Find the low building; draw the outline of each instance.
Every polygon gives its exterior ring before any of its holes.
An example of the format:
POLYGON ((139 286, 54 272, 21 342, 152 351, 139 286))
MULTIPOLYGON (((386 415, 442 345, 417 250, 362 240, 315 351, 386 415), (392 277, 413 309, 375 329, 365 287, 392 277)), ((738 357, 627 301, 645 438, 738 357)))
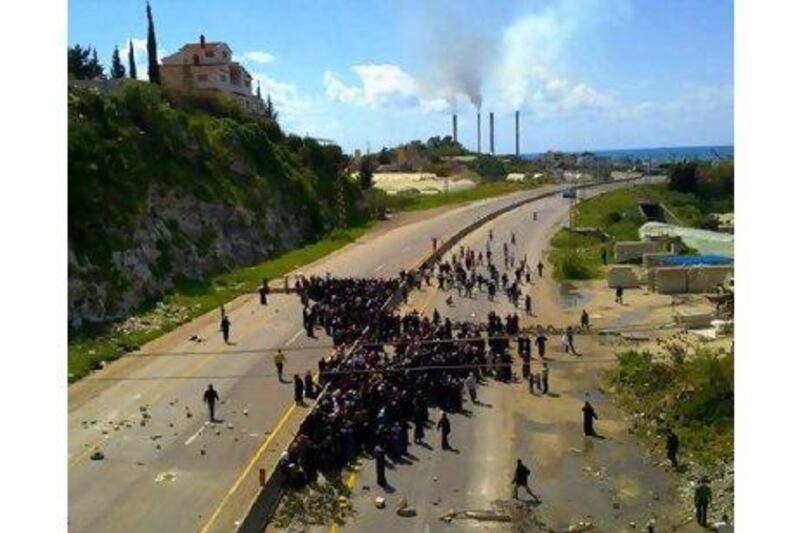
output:
POLYGON ((249 114, 264 114, 266 109, 265 105, 259 94, 253 94, 252 75, 238 62, 233 61, 231 48, 225 42, 207 42, 202 34, 198 43, 186 43, 175 53, 163 58, 160 67, 162 85, 167 88, 194 93, 202 92, 227 94, 237 99, 249 114))

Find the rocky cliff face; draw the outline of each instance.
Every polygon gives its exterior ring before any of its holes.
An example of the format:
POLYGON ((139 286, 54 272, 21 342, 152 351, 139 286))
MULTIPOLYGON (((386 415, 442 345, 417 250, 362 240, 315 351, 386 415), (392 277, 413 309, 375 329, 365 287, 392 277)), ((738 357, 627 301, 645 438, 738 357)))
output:
POLYGON ((128 247, 111 253, 111 266, 105 275, 97 275, 100 269, 87 258, 78 256, 70 244, 69 257, 69 289, 68 298, 70 327, 78 327, 87 322, 100 322, 122 318, 146 302, 160 297, 181 277, 199 280, 213 273, 263 260, 273 256, 279 251, 298 246, 308 240, 310 229, 307 219, 284 208, 287 203, 275 200, 260 216, 245 207, 208 203, 191 196, 180 196, 162 191, 150 191, 147 209, 137 222, 128 247))

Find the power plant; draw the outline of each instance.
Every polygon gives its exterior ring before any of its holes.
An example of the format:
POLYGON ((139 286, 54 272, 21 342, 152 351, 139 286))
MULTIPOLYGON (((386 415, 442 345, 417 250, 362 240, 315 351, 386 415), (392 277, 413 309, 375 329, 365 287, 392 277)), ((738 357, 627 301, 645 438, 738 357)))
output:
POLYGON ((481 154, 481 114, 479 110, 477 113, 477 153, 481 154))
MULTIPOLYGON (((494 112, 489 112, 489 151, 492 155, 496 155, 495 144, 495 116, 494 112)), ((514 115, 515 121, 515 154, 518 158, 520 154, 520 112, 516 110, 514 115)), ((479 110, 477 113, 477 153, 481 153, 482 145, 481 114, 479 110)), ((452 113, 452 137, 454 142, 458 142, 458 114, 452 113)))
POLYGON ((494 112, 490 112, 489 117, 489 132, 490 152, 493 156, 495 154, 494 139, 494 112))

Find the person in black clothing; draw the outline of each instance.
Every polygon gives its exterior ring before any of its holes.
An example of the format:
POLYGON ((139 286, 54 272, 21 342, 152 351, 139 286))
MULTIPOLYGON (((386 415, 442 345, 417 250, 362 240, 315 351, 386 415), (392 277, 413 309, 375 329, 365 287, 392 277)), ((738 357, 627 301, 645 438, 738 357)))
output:
POLYGON ((607 251, 605 247, 603 247, 601 251, 601 258, 604 265, 607 265, 607 251))
POLYGON ((623 287, 620 286, 616 288, 615 301, 615 303, 619 303, 621 306, 623 303, 623 295, 624 291, 623 287))
POLYGON ((535 341, 537 345, 538 353, 540 358, 544 359, 545 353, 545 344, 547 341, 547 337, 542 334, 540 334, 536 337, 535 341))
POLYGON ((229 339, 230 327, 231 323, 226 314, 221 321, 220 328, 223 334, 224 343, 229 344, 229 339))
POLYGON ((586 330, 588 330, 590 326, 589 320, 589 316, 586 310, 584 309, 581 314, 581 327, 586 330))
POLYGON ((261 305, 267 305, 268 301, 267 296, 269 292, 268 278, 263 278, 262 285, 259 289, 259 296, 261 305))
POLYGON ((597 436, 593 427, 593 421, 598 418, 596 412, 591 404, 587 400, 582 408, 583 414, 583 428, 585 436, 597 436))
POLYGON ((304 395, 304 384, 301 378, 296 374, 294 376, 294 399, 295 403, 299 406, 304 405, 303 397, 304 395))
POLYGON ((203 397, 203 401, 207 404, 209 411, 209 419, 212 423, 216 421, 215 416, 215 406, 216 402, 219 398, 218 394, 211 384, 209 384, 207 389, 204 393, 203 397))
POLYGON ((444 411, 437 425, 437 429, 441 430, 441 446, 443 450, 447 450, 451 449, 448 438, 451 430, 450 423, 446 413, 444 411))
POLYGON ((305 397, 310 398, 316 398, 316 387, 314 383, 312 375, 310 370, 305 373, 304 381, 305 397))
POLYGON ((527 315, 531 315, 532 313, 532 299, 530 295, 526 295, 525 298, 525 311, 527 315))
POLYGON ((679 447, 679 440, 677 436, 670 427, 667 431, 666 447, 667 449, 667 456, 671 463, 673 468, 677 470, 679 466, 677 458, 677 454, 679 447))
POLYGON ((376 445, 374 449, 373 454, 375 458, 376 463, 377 484, 383 487, 387 485, 385 474, 386 466, 386 459, 385 454, 383 450, 380 445, 376 445))
POLYGON ((540 260, 537 265, 537 269, 539 277, 542 277, 543 275, 544 266, 542 262, 540 260))
POLYGON ((520 487, 524 488, 530 496, 537 500, 539 499, 532 491, 528 485, 528 479, 531 471, 522 463, 521 459, 518 459, 513 479, 514 491, 514 498, 518 500, 518 491, 520 487))

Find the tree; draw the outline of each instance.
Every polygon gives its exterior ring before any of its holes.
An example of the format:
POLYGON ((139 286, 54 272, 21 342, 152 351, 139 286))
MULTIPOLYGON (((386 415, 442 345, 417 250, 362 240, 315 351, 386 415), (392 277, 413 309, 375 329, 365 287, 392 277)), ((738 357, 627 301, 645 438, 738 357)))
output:
POLYGON ((125 78, 125 68, 121 61, 118 47, 115 46, 112 56, 111 69, 111 78, 116 79, 125 78))
POLYGON ((364 156, 361 160, 359 166, 359 174, 358 172, 359 185, 362 190, 367 190, 373 187, 374 183, 373 178, 373 165, 370 157, 364 156))
POLYGON ((151 83, 160 84, 160 77, 159 66, 157 56, 157 46, 151 7, 148 1, 146 5, 146 10, 148 22, 147 47, 148 61, 148 78, 151 83))
POLYGON ((96 50, 90 46, 84 47, 77 44, 68 49, 68 73, 72 75, 77 79, 88 80, 104 77, 103 68, 98 59, 96 50))
POLYGON ((137 72, 132 41, 132 39, 129 40, 128 55, 128 73, 130 78, 135 79, 137 78, 137 72))
POLYGON ((99 62, 96 49, 92 49, 92 56, 90 60, 87 65, 87 73, 88 79, 105 79, 103 66, 99 62))
POLYGON ((77 79, 86 79, 86 67, 89 61, 89 57, 91 53, 91 47, 83 48, 80 44, 76 44, 72 47, 68 48, 68 74, 72 75, 77 79))
POLYGON ((684 163, 679 163, 673 166, 670 172, 668 185, 670 189, 676 190, 682 192, 687 192, 691 193, 696 192, 698 180, 698 164, 695 162, 688 162, 684 163))
POLYGON ((379 153, 378 156, 378 162, 383 165, 392 163, 391 162, 391 155, 389 151, 386 147, 383 147, 379 153))
POLYGON ((275 109, 273 104, 271 100, 271 96, 268 94, 266 105, 266 113, 267 117, 277 122, 278 117, 278 113, 275 109))

